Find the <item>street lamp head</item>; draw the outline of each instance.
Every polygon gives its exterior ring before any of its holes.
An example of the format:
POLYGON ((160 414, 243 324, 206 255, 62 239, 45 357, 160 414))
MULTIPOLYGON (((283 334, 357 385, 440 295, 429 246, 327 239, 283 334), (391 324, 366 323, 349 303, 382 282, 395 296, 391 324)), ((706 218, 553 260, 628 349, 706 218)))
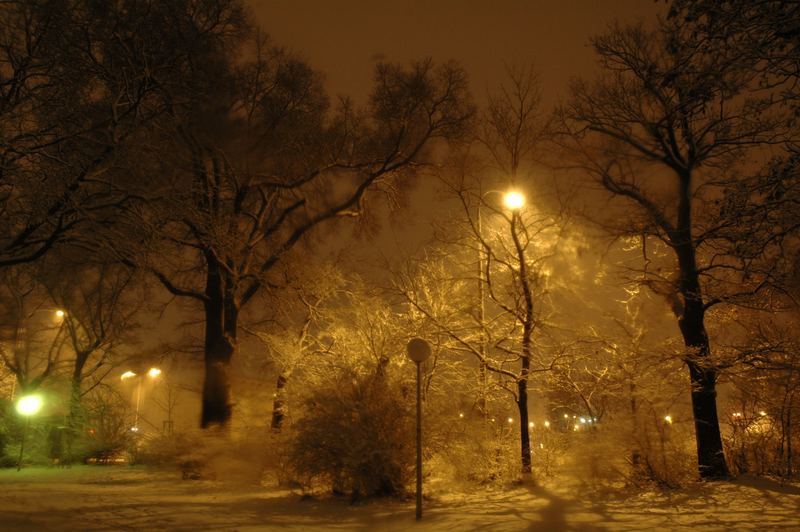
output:
POLYGON ((521 209, 525 204, 525 196, 521 193, 517 191, 510 191, 505 193, 503 198, 503 202, 506 208, 510 210, 515 211, 521 209))
POLYGON ((427 341, 421 338, 412 338, 407 345, 407 353, 409 358, 416 363, 420 363, 425 361, 430 356, 431 352, 430 346, 427 341))
POLYGON ((151 367, 148 372, 148 376, 151 378, 157 378, 162 372, 159 368, 151 367))
POLYGON ((62 319, 64 318, 66 314, 64 310, 58 309, 55 312, 55 316, 60 319, 62 319))
POLYGON ((125 380, 131 378, 136 377, 137 374, 135 372, 131 371, 126 371, 120 376, 121 380, 125 380))
POLYGON ((16 406, 18 413, 24 416, 31 416, 36 414, 41 410, 43 403, 42 398, 38 395, 27 395, 20 398, 16 406))

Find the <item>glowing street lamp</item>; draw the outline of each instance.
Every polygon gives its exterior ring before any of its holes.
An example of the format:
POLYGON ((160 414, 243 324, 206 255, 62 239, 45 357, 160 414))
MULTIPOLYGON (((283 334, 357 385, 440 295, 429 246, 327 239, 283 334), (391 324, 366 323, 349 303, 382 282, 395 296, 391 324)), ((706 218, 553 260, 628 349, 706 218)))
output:
POLYGON ((18 401, 16 407, 17 412, 26 418, 26 421, 23 430, 19 457, 17 467, 17 471, 20 471, 23 457, 26 437, 31 417, 35 415, 41 410, 43 403, 41 396, 32 394, 23 396, 18 401))
POLYGON ((504 194, 503 198, 503 202, 506 208, 510 210, 515 211, 521 209, 525 204, 525 196, 521 193, 517 191, 509 191, 504 194))
POLYGON ((416 364, 416 419, 417 423, 416 430, 416 520, 421 520, 422 516, 422 420, 421 395, 421 363, 428 359, 431 353, 430 345, 424 339, 418 338, 412 338, 407 345, 407 355, 416 364))
POLYGON ((36 414, 40 411, 43 404, 43 401, 41 397, 37 395, 27 395, 20 398, 16 406, 18 413, 29 418, 31 416, 36 414))
MULTIPOLYGON (((140 408, 141 398, 141 391, 143 376, 133 371, 129 370, 123 373, 119 378, 123 381, 136 377, 140 377, 137 382, 135 418, 134 424, 131 430, 137 433, 139 429, 138 425, 140 408)), ((163 371, 158 368, 152 366, 146 374, 151 379, 155 379, 159 377, 163 371)))

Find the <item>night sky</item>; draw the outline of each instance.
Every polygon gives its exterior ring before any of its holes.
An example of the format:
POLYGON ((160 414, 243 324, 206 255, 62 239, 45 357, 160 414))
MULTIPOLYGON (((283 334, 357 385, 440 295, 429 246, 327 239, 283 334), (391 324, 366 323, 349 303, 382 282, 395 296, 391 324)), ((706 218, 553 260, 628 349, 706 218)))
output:
POLYGON ((616 20, 623 23, 652 18, 666 9, 666 3, 649 0, 566 0, 562 2, 511 0, 490 1, 458 0, 376 2, 367 0, 349 0, 339 1, 313 0, 299 3, 291 0, 250 0, 258 21, 278 44, 286 46, 308 58, 312 65, 325 73, 331 95, 345 94, 362 101, 371 86, 373 63, 377 61, 405 62, 426 57, 439 61, 455 59, 463 65, 471 77, 471 87, 476 98, 481 98, 487 89, 495 89, 496 80, 503 78, 504 64, 534 64, 542 77, 545 105, 559 99, 571 77, 587 74, 595 69, 593 53, 589 46, 589 37, 603 31, 616 20))

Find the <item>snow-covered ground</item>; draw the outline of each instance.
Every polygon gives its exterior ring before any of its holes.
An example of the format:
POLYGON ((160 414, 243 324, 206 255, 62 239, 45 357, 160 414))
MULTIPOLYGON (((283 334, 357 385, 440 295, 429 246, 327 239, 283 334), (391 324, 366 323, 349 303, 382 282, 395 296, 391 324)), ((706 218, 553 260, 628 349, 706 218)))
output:
POLYGON ((179 473, 124 466, 81 466, 70 469, 35 468, 0 471, 0 530, 374 530, 474 530, 509 531, 532 530, 669 530, 691 528, 706 530, 786 529, 800 531, 800 487, 767 480, 747 477, 730 482, 694 485, 682 490, 666 492, 624 493, 616 491, 583 490, 559 480, 546 481, 541 487, 520 486, 506 490, 476 488, 455 492, 436 491, 426 504, 422 523, 414 523, 414 501, 381 501, 355 506, 341 500, 302 500, 298 493, 265 486, 244 486, 226 482, 181 480, 179 473))

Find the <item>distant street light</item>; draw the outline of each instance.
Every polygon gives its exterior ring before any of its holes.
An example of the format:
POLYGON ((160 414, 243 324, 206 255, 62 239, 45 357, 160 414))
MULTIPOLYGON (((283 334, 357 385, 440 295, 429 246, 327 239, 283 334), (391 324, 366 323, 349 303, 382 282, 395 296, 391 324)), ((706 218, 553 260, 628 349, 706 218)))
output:
POLYGON ((422 516, 422 419, 421 396, 421 363, 425 361, 430 356, 431 352, 430 345, 424 339, 418 338, 412 338, 407 345, 407 351, 408 357, 416 364, 416 520, 421 520, 422 516))
POLYGON ((23 458, 25 442, 28 429, 31 417, 36 414, 41 410, 43 403, 41 396, 37 395, 26 395, 21 397, 17 403, 16 408, 18 413, 26 418, 26 421, 23 428, 19 457, 17 467, 17 471, 21 471, 21 465, 23 458))
MULTIPOLYGON (((57 325, 57 329, 51 349, 54 348, 64 325, 64 318, 66 315, 66 311, 59 309, 44 308, 40 309, 35 309, 27 318, 31 318, 35 313, 49 312, 53 312, 54 321, 57 325)), ((17 338, 16 343, 17 347, 21 346, 22 339, 21 336, 26 330, 26 326, 20 326, 17 331, 17 338)), ((11 384, 12 386, 10 395, 12 402, 15 395, 16 391, 18 377, 12 380, 11 384)))
MULTIPOLYGON (((129 370, 123 373, 119 378, 123 381, 131 378, 138 377, 136 393, 136 398, 135 419, 133 427, 130 429, 134 432, 140 431, 138 426, 141 398, 141 391, 143 376, 133 371, 129 370)), ((163 371, 158 368, 152 367, 147 371, 147 376, 151 379, 155 379, 159 377, 163 371)))

